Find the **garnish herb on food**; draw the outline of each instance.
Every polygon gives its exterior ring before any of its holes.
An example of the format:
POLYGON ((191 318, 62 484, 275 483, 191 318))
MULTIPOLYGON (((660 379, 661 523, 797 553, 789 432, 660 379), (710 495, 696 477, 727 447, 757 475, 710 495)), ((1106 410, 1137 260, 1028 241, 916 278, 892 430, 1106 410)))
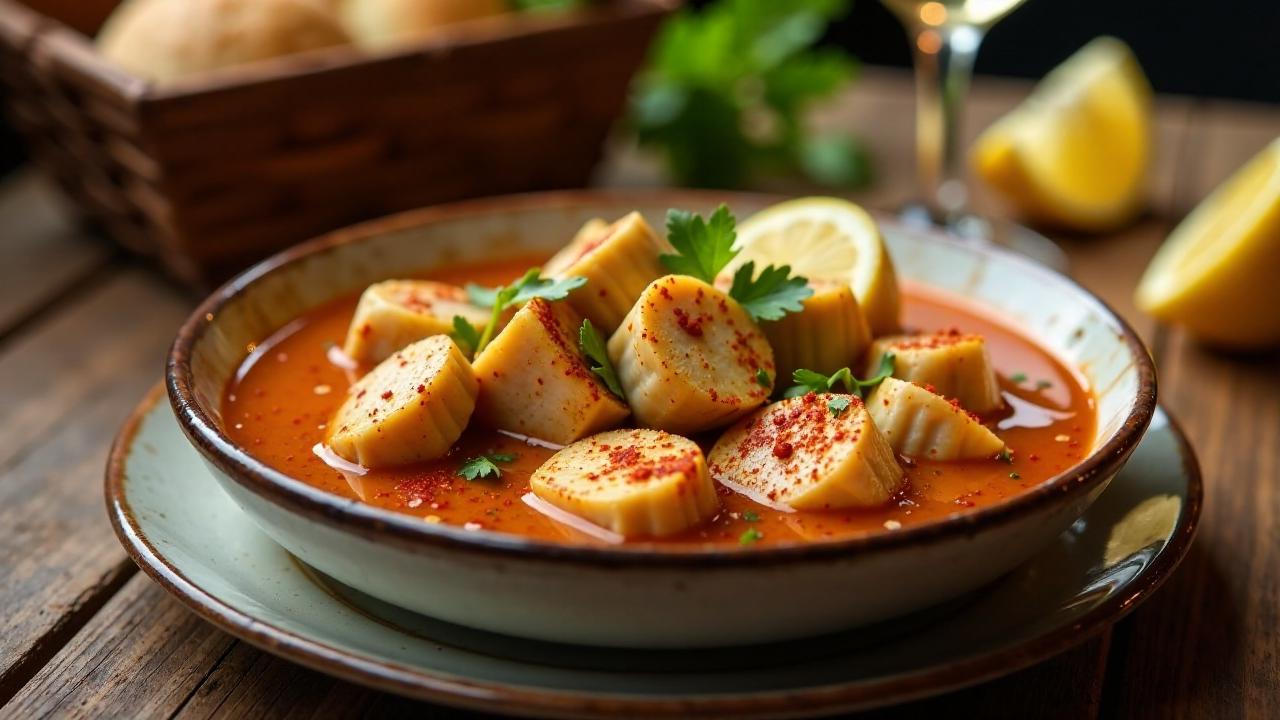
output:
POLYGON ((829 376, 807 369, 800 369, 793 372, 793 380, 796 384, 786 390, 783 395, 788 398, 804 395, 810 392, 821 393, 832 392, 838 384, 843 386, 846 392, 862 398, 893 373, 895 357, 893 353, 885 353, 881 359, 876 374, 866 379, 857 379, 847 366, 829 376))
POLYGON ((742 518, 747 522, 757 522, 760 520, 760 516, 753 511, 748 510, 743 513, 742 518))
POLYGON ((700 214, 674 209, 668 210, 666 224, 669 242, 677 253, 660 255, 660 262, 674 273, 688 275, 713 284, 716 276, 737 254, 733 247, 736 237, 736 221, 726 205, 722 204, 705 222, 700 214))
POLYGON ((1043 390, 1052 387, 1052 382, 1048 380, 1042 379, 1037 381, 1036 386, 1037 390, 1043 390))
POLYGON ((757 384, 766 389, 771 386, 771 380, 767 372, 762 368, 758 368, 756 372, 755 377, 757 384))
POLYGON ((1016 372, 1009 376, 1010 381, 1016 384, 1020 384, 1027 381, 1028 377, 1025 373, 1021 372, 1016 372))
POLYGON ((458 468, 457 475, 469 481, 490 477, 497 478, 501 477, 501 470, 498 465, 510 463, 516 459, 516 455, 508 453, 490 453, 468 459, 458 468))
POLYGON ((539 268, 530 268, 520 279, 509 285, 488 288, 468 283, 466 290, 470 302, 478 306, 492 308, 490 319, 474 342, 474 354, 479 354, 493 337, 504 311, 510 307, 520 305, 538 297, 552 302, 564 299, 569 293, 585 284, 587 279, 580 277, 553 279, 541 277, 539 268))
POLYGON ((1012 464, 1013 458, 1011 451, 1006 447, 997 456, 998 460, 1007 464, 1012 464))
POLYGON ((749 528, 743 532, 739 539, 739 543, 742 545, 750 545, 760 540, 764 537, 763 533, 755 528, 749 528))
POLYGON ((589 319, 584 319, 579 331, 579 342, 581 350, 589 358, 591 371, 601 378, 610 391, 621 398, 625 398, 615 369, 607 353, 605 340, 589 319))
MULTIPOLYGON (((739 253, 733 246, 736 239, 736 222, 726 205, 721 205, 705 222, 699 214, 681 210, 669 210, 667 218, 668 240, 677 252, 660 256, 661 263, 674 273, 692 276, 710 284, 714 283, 717 276, 739 253)), ((734 274, 729 295, 741 304, 754 320, 778 320, 787 313, 802 311, 802 301, 814 294, 805 277, 791 276, 789 266, 766 266, 756 277, 754 262, 746 262, 734 274)))
POLYGON ((834 417, 838 417, 850 406, 852 399, 846 396, 835 396, 830 399, 827 404, 828 408, 834 417))
POLYGON ((480 333, 466 318, 456 314, 452 319, 453 331, 450 335, 464 353, 469 357, 473 358, 479 345, 480 333))
POLYGON ((816 47, 829 23, 847 14, 850 0, 717 0, 698 10, 687 8, 668 20, 656 40, 648 64, 633 86, 630 116, 641 144, 660 150, 674 179, 680 184, 707 187, 736 187, 758 172, 801 171, 812 180, 827 185, 854 186, 870 180, 869 164, 864 147, 848 133, 815 134, 805 122, 812 103, 832 96, 856 76, 856 61, 840 49, 816 47))
POLYGON ((1008 473, 1008 477, 1012 479, 1021 479, 1021 475, 1015 471, 1013 472, 1008 473))
POLYGON ((803 308, 802 302, 814 294, 805 277, 790 276, 790 266, 766 266, 756 278, 754 261, 748 261, 735 271, 729 295, 741 304, 755 320, 778 320, 789 312, 800 312, 803 308))

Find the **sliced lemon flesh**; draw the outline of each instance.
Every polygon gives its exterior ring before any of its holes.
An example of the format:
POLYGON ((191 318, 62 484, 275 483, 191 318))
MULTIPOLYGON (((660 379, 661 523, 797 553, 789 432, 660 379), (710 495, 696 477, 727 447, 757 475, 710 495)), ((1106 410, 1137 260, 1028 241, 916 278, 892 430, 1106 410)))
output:
POLYGON ((794 273, 811 279, 849 284, 872 332, 877 335, 895 332, 900 328, 900 296, 894 266, 874 219, 858 205, 836 198, 811 197, 789 201, 774 205, 750 217, 738 229, 737 247, 739 254, 725 272, 730 273, 746 261, 754 261, 758 270, 765 265, 789 265, 794 273))
POLYGON ((1091 42, 1050 73, 1023 104, 988 128, 978 139, 970 156, 975 172, 1029 218, 1091 233, 1113 229, 1137 216, 1145 204, 1148 173, 1152 151, 1151 87, 1129 48, 1116 38, 1102 37, 1091 42))
POLYGON ((1276 139, 1207 197, 1172 233, 1149 265, 1136 291, 1136 304, 1159 320, 1182 326, 1204 341, 1225 346, 1253 348, 1280 344, 1280 236, 1280 138, 1276 139))

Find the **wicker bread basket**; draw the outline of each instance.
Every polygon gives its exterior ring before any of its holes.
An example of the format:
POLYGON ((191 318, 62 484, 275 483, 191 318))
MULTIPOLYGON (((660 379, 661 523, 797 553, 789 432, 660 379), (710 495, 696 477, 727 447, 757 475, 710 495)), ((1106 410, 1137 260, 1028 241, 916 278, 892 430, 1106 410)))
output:
POLYGON ((12 121, 27 140, 32 155, 90 220, 130 251, 153 256, 171 273, 195 287, 207 286, 273 251, 339 226, 405 209, 464 197, 585 185, 653 33, 677 0, 617 0, 565 15, 515 16, 465 24, 401 50, 369 55, 352 48, 334 48, 235 68, 160 87, 122 71, 97 54, 90 36, 114 4, 114 0, 0 0, 0 78, 12 121))

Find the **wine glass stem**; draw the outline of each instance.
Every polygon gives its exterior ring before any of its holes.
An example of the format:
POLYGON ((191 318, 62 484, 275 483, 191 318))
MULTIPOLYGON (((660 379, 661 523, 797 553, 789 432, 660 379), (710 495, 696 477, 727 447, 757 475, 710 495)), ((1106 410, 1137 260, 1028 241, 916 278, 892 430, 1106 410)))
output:
POLYGON ((962 214, 968 204, 960 155, 961 117, 972 74, 974 61, 983 37, 983 29, 968 24, 939 27, 916 27, 913 47, 917 92, 917 146, 918 180, 922 197, 935 221, 944 223, 962 214))

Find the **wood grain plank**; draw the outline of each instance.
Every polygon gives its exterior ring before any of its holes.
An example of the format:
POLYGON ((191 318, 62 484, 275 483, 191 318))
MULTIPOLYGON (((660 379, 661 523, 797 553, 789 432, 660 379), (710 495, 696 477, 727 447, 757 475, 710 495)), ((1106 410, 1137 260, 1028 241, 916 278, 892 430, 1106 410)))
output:
POLYGON ((105 600, 133 570, 111 532, 102 506, 101 477, 107 449, 118 425, 143 392, 160 377, 164 351, 187 304, 169 286, 140 271, 129 270, 107 279, 99 289, 77 300, 53 318, 15 339, 0 352, 0 396, 5 397, 6 413, 0 417, 0 433, 7 441, 0 450, 0 555, 5 580, 0 585, 0 604, 5 614, 5 632, 0 633, 0 701, 12 694, 105 600))
POLYGON ((115 253, 108 244, 92 236, 69 219, 67 207, 45 179, 25 170, 0 184, 0 227, 5 229, 0 235, 0 337, 4 337, 41 308, 101 270, 115 253))
MULTIPOLYGON (((1188 432, 1203 469, 1207 495, 1198 537, 1182 567, 1160 593, 1116 628, 1103 708, 1110 717, 1267 717, 1280 700, 1280 444, 1280 354, 1232 355, 1200 347, 1184 331, 1167 331, 1167 346, 1159 361, 1162 400, 1188 432)), ((1280 111, 1238 103, 1214 102, 1197 107, 1191 121, 1194 140, 1174 206, 1181 212, 1189 211, 1231 173, 1280 134, 1280 111)))
POLYGON ((1162 400, 1188 431, 1204 472, 1206 501, 1197 538, 1188 557, 1166 587, 1116 629, 1105 703, 1109 716, 1125 718, 1159 717, 1215 718, 1268 717, 1280 702, 1280 385, 1280 354, 1247 357, 1223 355, 1198 346, 1182 332, 1174 332, 1161 367, 1162 400))
POLYGON ((1099 669, 1105 666, 1109 643, 1109 633, 1104 632, 1072 650, 1001 679, 949 694, 860 715, 864 720, 905 720, 930 717, 980 717, 990 719, 1007 718, 1011 720, 1034 717, 1043 720, 1072 720, 1096 716, 1103 691, 1103 674, 1099 669))
POLYGON ((128 717, 143 718, 166 717, 179 709, 216 663, 237 642, 194 615, 144 575, 136 574, 54 658, 0 711, 0 718, 60 717, 128 717))
POLYGON ((1275 106, 1220 101, 1205 103, 1196 110, 1194 119, 1196 143, 1190 150, 1195 157, 1190 158, 1184 186, 1176 201, 1176 215, 1187 213, 1224 180, 1269 143, 1280 137, 1280 110, 1275 106))

